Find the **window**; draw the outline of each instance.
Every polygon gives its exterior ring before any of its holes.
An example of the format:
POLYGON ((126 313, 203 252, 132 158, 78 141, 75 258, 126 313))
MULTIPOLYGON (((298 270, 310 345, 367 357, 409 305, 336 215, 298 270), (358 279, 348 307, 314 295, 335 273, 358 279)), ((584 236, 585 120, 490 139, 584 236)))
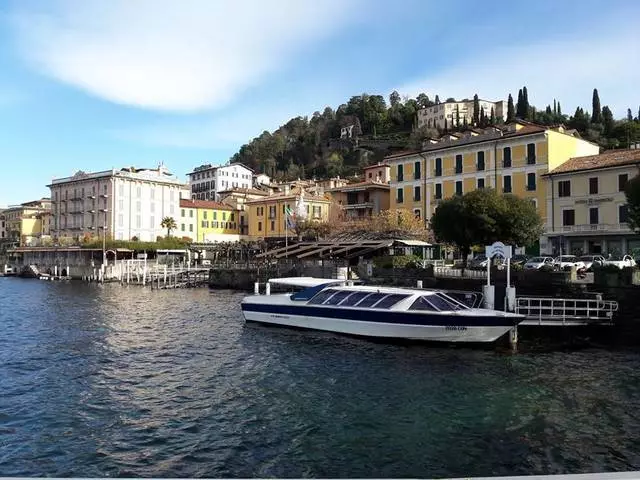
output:
POLYGON ((618 176, 618 187, 620 192, 624 191, 627 183, 628 181, 628 174, 622 174, 618 176))
POLYGON ((402 300, 409 297, 409 295, 403 294, 390 294, 376 304, 374 308, 385 308, 389 309, 390 308, 402 300))
POLYGON ((269 217, 270 219, 275 218, 276 214, 276 206, 270 206, 269 209, 269 217))
POLYGON ((181 209, 181 217, 185 217, 185 210, 183 209, 181 209))
POLYGON ((530 143, 528 144, 527 145, 527 164, 532 165, 536 163, 536 148, 535 143, 530 143))
POLYGON ((417 219, 421 219, 421 213, 420 209, 414 209, 414 217, 417 219))
POLYGON ((480 171, 484 171, 485 169, 485 162, 484 151, 481 151, 477 152, 477 170, 480 171))
POLYGON ((619 211, 619 223, 628 223, 629 219, 628 212, 628 205, 624 204, 626 205, 619 205, 618 209, 619 211))
POLYGON ((262 231, 262 222, 258 222, 258 231, 262 231))
POLYGON ((572 208, 567 210, 563 210, 563 226, 571 226, 575 225, 575 212, 572 208))
POLYGON ((326 289, 328 290, 323 290, 321 291, 312 298, 309 302, 309 304, 314 304, 318 305, 322 304, 337 292, 337 290, 333 289, 326 289))
POLYGON ((341 290, 343 291, 338 291, 332 296, 326 300, 323 304, 326 305, 336 305, 349 296, 352 292, 347 290, 341 290))
POLYGON ((455 173, 458 174, 463 173, 463 157, 461 154, 457 154, 455 158, 455 173))
POLYGON ((208 212, 205 210, 203 213, 203 218, 206 219, 208 218, 208 212))
POLYGON ((193 218, 193 210, 189 210, 189 217, 192 218, 193 218))
POLYGON ((184 233, 185 229, 185 225, 183 222, 181 225, 181 231, 183 231, 184 233))
POLYGON ((477 189, 484 189, 485 185, 485 179, 483 178, 478 178, 477 181, 477 189))
POLYGON ((361 307, 370 307, 376 303, 384 297, 388 295, 384 293, 372 293, 365 298, 356 306, 361 307))
POLYGON ((511 147, 504 147, 503 150, 503 167, 505 168, 509 168, 512 166, 511 147))
POLYGON ((368 178, 372 178, 372 172, 369 172, 368 174, 368 178))
POLYGON ((436 158, 435 161, 435 169, 434 176, 442 176, 442 158, 436 158))
POLYGON ((414 179, 418 180, 419 179, 421 178, 421 163, 420 161, 416 161, 415 163, 414 161, 414 179))
POLYGON ((591 225, 595 225, 599 223, 599 210, 597 207, 593 207, 589 209, 589 222, 591 225))
POLYGON ((456 181, 455 186, 455 191, 456 195, 462 195, 463 193, 463 186, 462 181, 456 181))
POLYGON ((271 231, 274 231, 275 229, 275 221, 272 220, 270 223, 270 227, 271 231))
POLYGON ((371 292, 352 292, 346 299, 341 302, 342 307, 343 306, 353 306, 356 304, 365 297, 371 294, 369 293, 371 292))
POLYGON ((403 165, 398 165, 397 168, 397 181, 403 181, 404 174, 403 173, 403 165))
POLYGON ((397 191, 397 203, 403 203, 403 190, 402 188, 398 188, 397 191))
POLYGON ((507 175, 503 177, 503 192, 506 193, 511 193, 512 191, 512 184, 511 180, 512 180, 510 175, 507 175))
POLYGON ((592 177, 594 178, 589 178, 589 194, 598 194, 598 178, 596 177, 592 177))
POLYGON ((571 194, 570 182, 571 181, 568 180, 564 181, 560 181, 558 184, 558 196, 561 197, 569 197, 571 194))
POLYGON ((421 190, 420 186, 416 186, 415 188, 414 186, 414 201, 420 201, 421 199, 421 190))
POLYGON ((530 191, 535 191, 536 189, 536 174, 534 173, 528 173, 527 176, 527 190, 530 191))
POLYGON ((141 197, 141 187, 138 186, 136 189, 136 197, 139 198, 141 197))
POLYGON ((321 216, 321 206, 313 206, 313 218, 320 218, 321 216))
POLYGON ((193 232, 193 224, 189 224, 189 232, 193 232))
POLYGON ((435 184, 435 199, 442 199, 442 184, 435 184))
POLYGON ((231 213, 230 216, 229 220, 232 222, 234 221, 234 213, 231 213))

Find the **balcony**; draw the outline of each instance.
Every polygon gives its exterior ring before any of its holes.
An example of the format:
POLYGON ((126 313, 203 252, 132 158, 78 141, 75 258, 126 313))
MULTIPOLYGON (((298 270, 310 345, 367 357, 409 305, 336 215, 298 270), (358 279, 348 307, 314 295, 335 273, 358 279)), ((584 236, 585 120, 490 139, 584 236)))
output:
POLYGON ((71 201, 76 201, 83 200, 83 197, 78 194, 74 194, 68 199, 71 201))
POLYGON ((547 229, 546 234, 549 235, 574 235, 605 234, 632 234, 634 233, 627 223, 607 224, 600 223, 596 224, 583 224, 567 226, 560 226, 554 231, 547 229))
POLYGON ((361 203, 355 203, 343 205, 345 210, 352 210, 373 208, 375 203, 371 202, 359 202, 361 203))

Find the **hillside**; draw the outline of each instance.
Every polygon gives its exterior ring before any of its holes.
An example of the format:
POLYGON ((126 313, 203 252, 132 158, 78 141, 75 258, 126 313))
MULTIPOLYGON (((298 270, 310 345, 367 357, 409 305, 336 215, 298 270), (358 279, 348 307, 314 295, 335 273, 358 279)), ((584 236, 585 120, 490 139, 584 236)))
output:
MULTIPOLYGON (((416 114, 419 109, 441 103, 437 95, 433 100, 423 93, 414 98, 403 98, 395 91, 390 94, 388 104, 383 96, 365 94, 354 96, 335 110, 329 107, 308 117, 295 117, 271 133, 267 131, 241 147, 231 159, 231 163, 242 163, 259 172, 263 172, 277 179, 316 178, 357 175, 362 167, 377 162, 395 150, 418 148, 424 138, 437 135, 443 132, 430 129, 416 129, 416 114), (350 128, 351 136, 345 132, 345 128, 350 128)), ((635 118, 629 108, 627 118, 615 120, 608 106, 601 107, 598 92, 594 89, 591 113, 578 107, 572 117, 562 113, 560 102, 556 101, 542 110, 529 105, 527 88, 523 87, 518 93, 517 103, 509 94, 507 121, 515 117, 547 125, 562 123, 570 128, 574 128, 585 138, 599 144, 604 148, 626 148, 631 144, 640 141, 640 108, 635 118)), ((503 119, 480 115, 476 111, 474 116, 480 126, 501 123, 503 119)), ((467 124, 446 130, 465 130, 467 124)), ((445 101, 456 101, 452 97, 445 101)))

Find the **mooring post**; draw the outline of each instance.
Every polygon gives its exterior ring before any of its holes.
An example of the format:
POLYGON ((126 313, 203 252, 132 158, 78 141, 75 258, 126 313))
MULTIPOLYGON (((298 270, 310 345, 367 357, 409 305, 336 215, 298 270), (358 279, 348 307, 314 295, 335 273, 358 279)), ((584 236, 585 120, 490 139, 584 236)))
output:
POLYGON ((416 285, 418 289, 422 289, 423 287, 423 281, 421 280, 417 280, 417 285, 416 285))
POLYGON ((516 324, 509 332, 509 341, 512 349, 515 350, 517 349, 518 337, 517 325, 516 324))
POLYGON ((259 282, 255 282, 254 285, 254 293, 255 295, 259 295, 259 282))
POLYGON ((266 289, 265 292, 266 295, 270 295, 271 291, 271 286, 269 282, 267 282, 265 288, 266 289))

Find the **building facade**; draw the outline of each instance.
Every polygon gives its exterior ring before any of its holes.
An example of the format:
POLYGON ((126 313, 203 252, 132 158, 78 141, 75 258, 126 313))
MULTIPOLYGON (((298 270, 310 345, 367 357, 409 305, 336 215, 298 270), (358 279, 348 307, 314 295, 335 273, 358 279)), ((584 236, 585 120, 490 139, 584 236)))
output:
POLYGON ((389 193, 390 189, 389 185, 374 181, 366 181, 352 184, 334 189, 328 190, 334 201, 341 208, 344 218, 350 220, 368 218, 381 212, 389 209, 389 193))
POLYGON ((253 188, 253 171, 241 164, 230 164, 222 166, 212 166, 210 163, 196 168, 192 172, 188 174, 191 193, 191 198, 199 200, 218 200, 218 193, 222 191, 237 188, 253 188))
POLYGON ((599 147, 576 136, 562 127, 553 128, 517 121, 499 128, 490 127, 480 133, 476 132, 454 135, 444 135, 440 140, 426 142, 421 151, 400 153, 386 158, 391 167, 391 186, 390 209, 407 209, 428 222, 442 200, 480 188, 492 188, 504 193, 511 193, 534 202, 544 221, 547 217, 547 197, 546 184, 540 176, 565 163, 569 158, 598 154, 599 147))
POLYGON ((6 220, 4 212, 5 210, 3 209, 1 210, 0 211, 0 241, 4 241, 7 237, 6 224, 6 220))
POLYGON ((628 226, 628 207, 624 190, 626 182, 640 173, 640 150, 615 150, 592 156, 573 158, 544 176, 547 183, 547 209, 550 213, 547 217, 545 232, 540 242, 542 251, 550 255, 571 254, 613 254, 640 253, 640 236, 628 226))
POLYGON ((52 235, 56 237, 70 237, 75 240, 90 237, 109 237, 119 240, 137 239, 143 241, 155 241, 158 237, 166 235, 166 230, 161 226, 162 218, 171 217, 178 221, 180 198, 188 198, 190 194, 188 187, 171 174, 162 165, 155 169, 137 169, 132 167, 119 170, 114 169, 95 173, 87 173, 80 171, 71 177, 54 179, 49 186, 51 190, 53 220, 51 230, 52 235))
POLYGON ((178 225, 179 234, 192 239, 196 243, 232 242, 240 240, 239 226, 238 221, 238 213, 230 206, 217 202, 198 200, 190 200, 182 199, 180 203, 181 210, 178 225))
POLYGON ((247 205, 248 201, 264 198, 268 196, 267 192, 253 188, 245 189, 239 188, 226 191, 220 192, 220 199, 222 203, 230 207, 237 212, 239 232, 241 239, 247 239, 249 235, 249 209, 247 205))
POLYGON ((4 237, 0 236, 8 241, 21 246, 31 246, 40 245, 43 238, 47 237, 50 223, 52 203, 49 199, 44 198, 39 200, 27 202, 16 206, 11 206, 2 212, 0 223, 4 225, 2 229, 4 237))
MULTIPOLYGON (((447 102, 420 109, 417 113, 417 128, 427 127, 429 128, 444 129, 446 123, 448 128, 462 126, 466 123, 469 126, 473 125, 473 100, 466 100, 457 102, 447 102)), ((484 111, 486 117, 490 117, 492 108, 496 118, 505 118, 506 110, 506 104, 503 100, 494 102, 483 100, 479 100, 479 108, 484 111)))
POLYGON ((296 234, 294 226, 295 219, 287 215, 288 211, 293 212, 296 218, 302 218, 311 221, 323 222, 328 220, 330 208, 332 201, 322 196, 313 195, 299 189, 294 189, 290 191, 247 202, 249 225, 249 236, 253 239, 283 239, 287 236, 293 238, 296 234))

